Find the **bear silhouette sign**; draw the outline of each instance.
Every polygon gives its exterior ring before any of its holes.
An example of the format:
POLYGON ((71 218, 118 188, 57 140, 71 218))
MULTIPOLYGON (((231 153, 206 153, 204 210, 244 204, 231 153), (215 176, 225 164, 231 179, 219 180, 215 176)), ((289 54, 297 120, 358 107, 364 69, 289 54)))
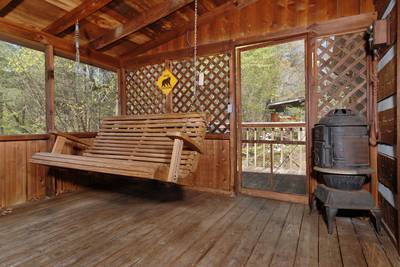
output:
POLYGON ((176 77, 174 76, 170 70, 166 69, 161 75, 159 79, 158 79, 156 83, 159 88, 163 93, 163 94, 168 95, 172 90, 177 83, 178 81, 176 77))

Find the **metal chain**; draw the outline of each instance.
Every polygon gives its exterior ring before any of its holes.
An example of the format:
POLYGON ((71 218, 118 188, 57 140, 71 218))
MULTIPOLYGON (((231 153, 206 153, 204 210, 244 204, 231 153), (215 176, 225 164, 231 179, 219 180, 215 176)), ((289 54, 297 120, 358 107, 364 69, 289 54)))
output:
MULTIPOLYGON (((198 26, 198 0, 195 0, 194 2, 195 8, 194 13, 195 11, 194 18, 194 50, 193 59, 194 79, 194 90, 193 95, 194 99, 192 102, 197 104, 198 101, 197 96, 197 54, 198 36, 198 32, 197 34, 198 26)), ((192 105, 192 108, 195 108, 196 105, 192 105)))
POLYGON ((75 26, 74 38, 75 48, 75 86, 77 89, 79 85, 80 63, 80 32, 79 21, 76 21, 75 26))
POLYGON ((75 26, 75 33, 74 37, 75 45, 76 58, 75 58, 77 65, 76 67, 79 68, 80 60, 80 34, 79 21, 76 21, 75 26))

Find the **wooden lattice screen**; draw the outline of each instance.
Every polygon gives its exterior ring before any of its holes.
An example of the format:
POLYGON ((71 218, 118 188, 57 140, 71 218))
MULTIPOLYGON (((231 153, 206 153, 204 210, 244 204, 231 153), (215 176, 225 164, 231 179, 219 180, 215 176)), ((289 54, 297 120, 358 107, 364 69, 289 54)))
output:
POLYGON ((316 81, 317 119, 321 118, 332 109, 337 108, 350 108, 367 118, 368 104, 368 61, 367 54, 365 49, 366 43, 363 32, 329 36, 316 39, 316 45, 314 67, 316 70, 316 81))
MULTIPOLYGON (((199 57, 197 71, 204 73, 204 86, 198 86, 195 93, 193 89, 194 85, 193 62, 191 59, 177 60, 170 61, 170 69, 174 75, 178 78, 178 83, 175 87, 172 93, 172 111, 178 113, 183 113, 197 111, 205 111, 209 113, 210 117, 208 132, 211 133, 224 134, 229 132, 229 115, 228 111, 229 97, 230 71, 230 54, 219 54, 209 56, 199 57)), ((155 83, 165 68, 165 64, 157 64, 141 67, 135 70, 127 71, 126 76, 127 114, 150 114, 165 113, 167 101, 165 97, 157 87, 155 83)))
POLYGON ((128 71, 125 73, 126 81, 127 109, 127 113, 131 115, 156 114, 165 113, 165 105, 166 101, 165 97, 160 90, 157 90, 155 84, 158 78, 165 68, 165 63, 161 64, 157 64, 144 66, 132 71, 128 71))

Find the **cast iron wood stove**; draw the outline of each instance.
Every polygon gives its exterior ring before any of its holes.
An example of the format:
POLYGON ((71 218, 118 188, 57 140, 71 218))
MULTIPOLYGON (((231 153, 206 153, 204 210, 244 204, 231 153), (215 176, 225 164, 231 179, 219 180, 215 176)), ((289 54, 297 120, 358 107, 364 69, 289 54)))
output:
POLYGON ((315 208, 317 200, 321 201, 325 206, 328 228, 328 232, 331 234, 333 230, 333 221, 339 209, 347 209, 370 210, 375 219, 377 231, 380 231, 380 210, 376 207, 371 195, 368 191, 362 189, 364 183, 366 179, 372 172, 369 162, 369 143, 368 126, 364 119, 356 114, 351 109, 336 109, 331 111, 316 124, 313 130, 313 147, 314 169, 317 173, 319 183, 313 195, 313 208, 315 208))

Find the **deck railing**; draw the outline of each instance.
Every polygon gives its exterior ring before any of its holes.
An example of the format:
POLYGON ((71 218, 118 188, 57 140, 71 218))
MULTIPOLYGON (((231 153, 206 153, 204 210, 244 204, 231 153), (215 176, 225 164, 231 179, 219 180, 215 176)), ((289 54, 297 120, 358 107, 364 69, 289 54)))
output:
POLYGON ((305 122, 271 122, 267 123, 251 122, 244 122, 242 125, 242 165, 244 171, 261 171, 273 173, 286 173, 305 174, 306 153, 305 150, 306 141, 305 122))

